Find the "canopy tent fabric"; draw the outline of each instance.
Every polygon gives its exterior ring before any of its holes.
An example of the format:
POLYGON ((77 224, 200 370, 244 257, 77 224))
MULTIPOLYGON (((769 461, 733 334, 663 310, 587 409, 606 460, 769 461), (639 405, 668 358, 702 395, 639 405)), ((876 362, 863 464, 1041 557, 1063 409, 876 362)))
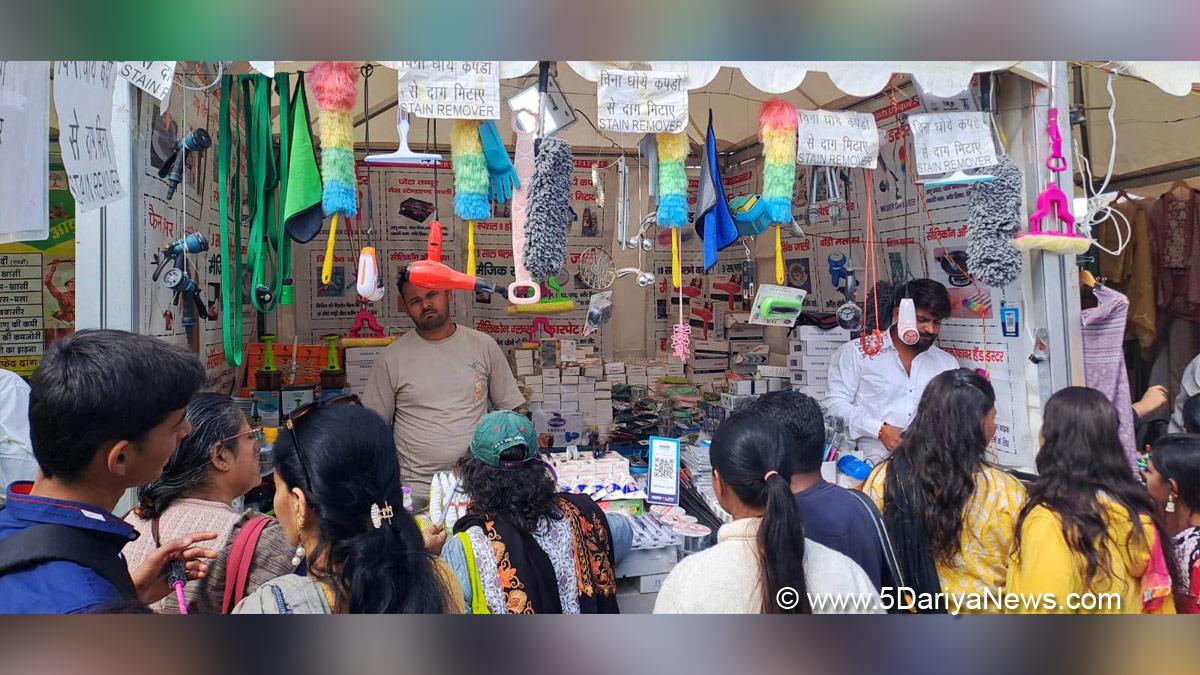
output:
MULTIPOLYGON (((1106 86, 1110 67, 1120 72, 1112 84, 1117 106, 1114 117, 1116 135, 1116 150, 1109 190, 1123 188, 1136 195, 1153 198, 1169 190, 1176 180, 1183 180, 1200 189, 1200 94, 1193 85, 1200 80, 1200 62, 1123 62, 1103 68, 1098 64, 1084 64, 1076 71, 1081 80, 1086 124, 1087 150, 1094 178, 1103 181, 1113 146, 1113 134, 1108 121, 1109 96, 1106 86)), ((1077 133, 1082 150, 1082 134, 1077 133)))
MULTIPOLYGON (((762 101, 778 96, 804 109, 841 109, 884 90, 895 75, 916 80, 925 90, 949 97, 965 89, 975 73, 1009 70, 1045 84, 1050 62, 987 61, 887 62, 826 61, 754 62, 691 61, 687 62, 565 61, 554 63, 554 77, 573 107, 582 113, 577 123, 558 134, 579 151, 635 151, 640 136, 631 134, 600 135, 585 118, 596 121, 596 78, 604 68, 646 68, 689 73, 691 116, 688 132, 695 144, 703 143, 708 109, 712 107, 719 149, 728 150, 752 142, 758 132, 757 110, 762 101)), ((372 114, 370 133, 373 147, 383 147, 396 144, 395 111, 380 112, 395 104, 396 90, 381 82, 397 77, 394 70, 402 62, 382 61, 372 78, 371 98, 366 107, 372 114)), ((501 97, 507 96, 535 81, 537 61, 501 61, 501 97)), ((432 142, 434 124, 440 146, 449 140, 449 125, 444 122, 429 124, 428 140, 425 120, 414 120, 409 142, 416 147, 432 142)), ((308 70, 313 62, 250 62, 247 68, 264 72, 308 70)), ((356 117, 358 144, 366 138, 361 111, 356 117)), ((497 126, 509 129, 507 108, 497 126)))

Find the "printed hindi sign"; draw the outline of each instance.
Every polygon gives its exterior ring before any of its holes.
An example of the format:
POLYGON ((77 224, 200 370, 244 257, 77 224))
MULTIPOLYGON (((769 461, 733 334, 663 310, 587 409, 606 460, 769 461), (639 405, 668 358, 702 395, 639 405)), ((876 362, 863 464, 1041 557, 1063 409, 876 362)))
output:
POLYGON ((172 84, 176 67, 176 61, 117 61, 120 76, 160 101, 166 100, 172 84))
POLYGON ((421 117, 445 119, 500 119, 499 61, 403 61, 399 64, 399 99, 402 110, 421 117))
POLYGON ((686 74, 678 72, 660 72, 613 70, 602 70, 597 85, 598 125, 601 130, 625 133, 678 133, 684 130, 688 120, 688 90, 686 84, 686 74))
POLYGON ((877 166, 879 143, 878 132, 874 117, 869 114, 848 111, 836 112, 820 110, 799 110, 799 118, 797 163, 801 165, 830 166, 873 169, 877 166))
POLYGON ((48 210, 49 140, 49 63, 45 61, 0 61, 0 243, 46 239, 49 234, 48 210))
POLYGON ((125 194, 119 175, 110 131, 113 93, 117 74, 116 64, 112 61, 56 61, 54 75, 54 95, 59 127, 59 144, 71 192, 76 201, 77 212, 92 210, 121 199, 125 194))
POLYGON ((988 114, 983 112, 943 112, 939 113, 909 115, 908 122, 913 134, 917 173, 922 176, 934 175, 994 165, 998 162, 988 114))

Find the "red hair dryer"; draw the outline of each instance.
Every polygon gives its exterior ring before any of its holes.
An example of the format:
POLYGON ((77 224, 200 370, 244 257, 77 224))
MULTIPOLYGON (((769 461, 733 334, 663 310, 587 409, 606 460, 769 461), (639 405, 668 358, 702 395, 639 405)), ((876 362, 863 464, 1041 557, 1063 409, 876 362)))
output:
POLYGON ((458 290, 470 292, 487 292, 505 295, 492 282, 456 271, 441 262, 443 238, 441 224, 435 220, 430 226, 430 231, 427 243, 427 259, 411 263, 407 269, 407 280, 415 286, 429 290, 458 290))

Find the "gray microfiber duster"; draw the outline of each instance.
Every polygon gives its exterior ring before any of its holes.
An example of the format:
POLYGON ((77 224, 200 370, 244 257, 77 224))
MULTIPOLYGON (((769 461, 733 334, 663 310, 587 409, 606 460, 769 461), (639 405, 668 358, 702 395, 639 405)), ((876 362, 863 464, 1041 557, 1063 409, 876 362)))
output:
POLYGON ((995 176, 995 180, 973 185, 968 192, 969 213, 967 250, 969 271, 975 279, 991 287, 1003 287, 1018 279, 1022 266, 1021 253, 1009 244, 1012 238, 1022 227, 1021 192, 1023 188, 1023 178, 1020 168, 1006 156, 996 165, 983 170, 995 176))
POLYGON ((573 156, 569 145, 561 139, 553 137, 541 139, 529 185, 525 235, 524 258, 525 266, 536 281, 550 279, 558 274, 565 261, 572 172, 574 168, 573 156))

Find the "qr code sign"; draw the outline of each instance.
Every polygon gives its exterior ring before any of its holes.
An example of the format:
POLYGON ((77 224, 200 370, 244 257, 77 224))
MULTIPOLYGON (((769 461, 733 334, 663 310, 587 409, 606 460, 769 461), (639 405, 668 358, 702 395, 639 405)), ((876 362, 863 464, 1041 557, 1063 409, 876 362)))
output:
POLYGON ((654 474, 660 476, 671 476, 674 471, 674 460, 670 457, 665 457, 657 456, 654 460, 654 474))

